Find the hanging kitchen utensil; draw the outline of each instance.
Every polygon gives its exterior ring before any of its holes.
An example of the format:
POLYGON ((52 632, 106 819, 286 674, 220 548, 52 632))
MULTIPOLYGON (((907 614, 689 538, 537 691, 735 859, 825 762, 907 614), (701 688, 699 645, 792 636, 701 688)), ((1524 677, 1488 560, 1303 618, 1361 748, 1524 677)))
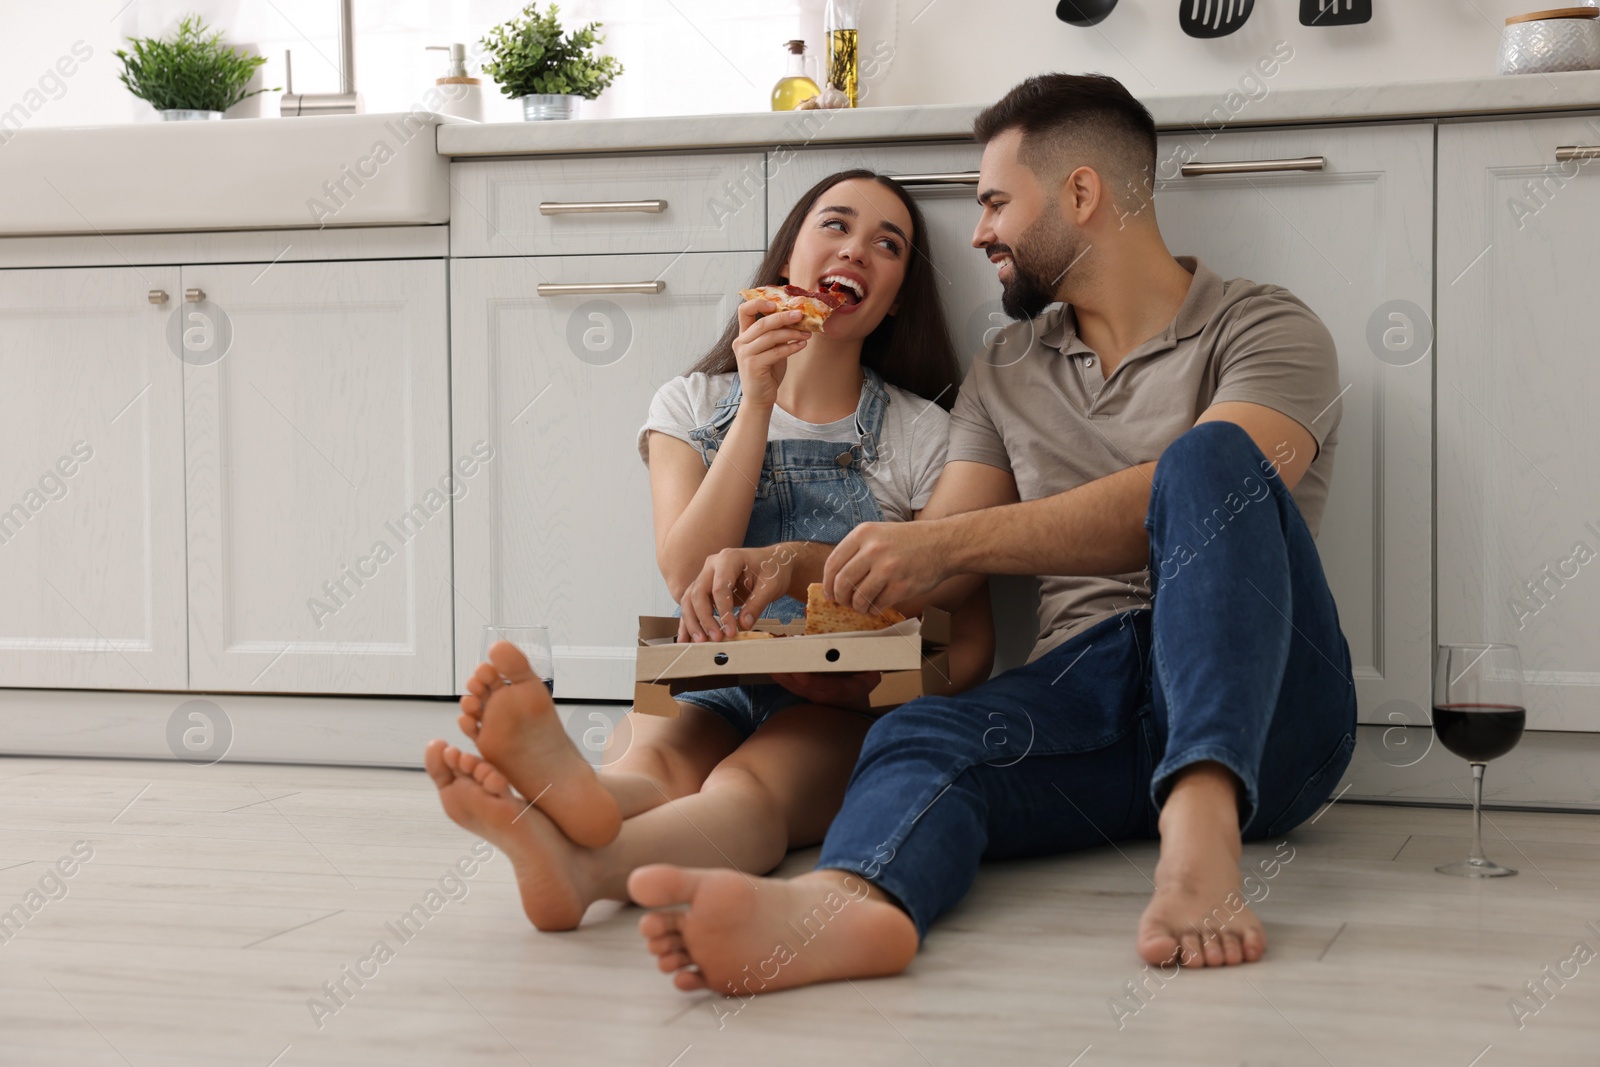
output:
POLYGON ((1372 0, 1300 0, 1299 22, 1304 26, 1317 27, 1358 25, 1370 22, 1372 15, 1372 0))
POLYGON ((1183 31, 1191 37, 1204 39, 1217 38, 1229 35, 1241 28, 1253 10, 1254 0, 1180 0, 1180 25, 1183 31))
POLYGON ((1116 6, 1117 0, 1059 0, 1055 10, 1057 18, 1070 25, 1078 27, 1092 27, 1105 19, 1116 6))

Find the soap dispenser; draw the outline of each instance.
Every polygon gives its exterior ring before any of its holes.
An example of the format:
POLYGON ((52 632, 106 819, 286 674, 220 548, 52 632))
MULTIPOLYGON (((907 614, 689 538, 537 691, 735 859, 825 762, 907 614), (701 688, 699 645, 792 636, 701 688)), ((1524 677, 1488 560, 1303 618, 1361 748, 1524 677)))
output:
POLYGON ((449 60, 445 75, 436 80, 436 88, 428 93, 425 102, 429 109, 439 114, 480 122, 484 122, 484 106, 480 79, 467 75, 465 44, 454 43, 448 46, 427 46, 427 50, 448 51, 449 60))

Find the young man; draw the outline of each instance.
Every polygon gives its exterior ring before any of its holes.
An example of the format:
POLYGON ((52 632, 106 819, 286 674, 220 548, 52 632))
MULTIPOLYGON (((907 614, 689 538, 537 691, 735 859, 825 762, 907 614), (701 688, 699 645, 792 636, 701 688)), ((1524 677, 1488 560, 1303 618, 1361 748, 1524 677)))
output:
POLYGON ((1150 964, 1225 965, 1260 959, 1266 938, 1240 883, 1241 840, 1279 836, 1312 815, 1350 760, 1357 712, 1349 654, 1313 540, 1327 494, 1340 415, 1337 358, 1329 332, 1303 303, 1280 287, 1222 278, 1197 260, 1173 258, 1162 240, 1151 199, 1157 141, 1150 113, 1109 77, 1053 75, 1028 79, 978 118, 974 134, 983 147, 974 244, 996 264, 1013 324, 975 361, 953 410, 948 463, 921 522, 861 525, 836 546, 797 543, 712 556, 692 592, 694 634, 718 640, 735 626, 742 594, 745 623, 785 589, 821 579, 830 595, 863 610, 892 603, 909 612, 987 574, 1041 575, 1040 637, 1029 662, 957 697, 919 698, 874 724, 815 872, 787 881, 655 865, 634 872, 628 890, 645 907, 689 906, 644 916, 640 930, 679 988, 743 994, 819 981, 896 973, 909 963, 932 922, 967 893, 982 859, 1050 854, 1130 837, 1160 837, 1154 892, 1136 930, 1136 950, 1150 964))

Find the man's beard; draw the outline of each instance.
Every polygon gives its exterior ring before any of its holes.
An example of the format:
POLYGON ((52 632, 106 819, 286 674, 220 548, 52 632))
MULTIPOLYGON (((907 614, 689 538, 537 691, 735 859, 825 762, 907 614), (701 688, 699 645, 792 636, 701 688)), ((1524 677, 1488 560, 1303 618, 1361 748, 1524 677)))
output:
POLYGON ((1010 281, 1003 283, 1001 302, 1005 313, 1014 319, 1032 319, 1058 299, 1057 290, 1063 277, 1080 256, 1083 242, 1080 234, 1073 232, 1059 216, 1047 213, 1024 233, 1018 245, 1011 247, 1013 274, 1010 281))

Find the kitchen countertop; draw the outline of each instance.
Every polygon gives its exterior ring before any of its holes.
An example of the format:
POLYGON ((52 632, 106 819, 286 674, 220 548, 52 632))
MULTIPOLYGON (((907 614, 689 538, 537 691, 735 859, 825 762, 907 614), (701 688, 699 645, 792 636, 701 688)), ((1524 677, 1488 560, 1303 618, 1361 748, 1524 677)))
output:
MULTIPOLYGON (((982 105, 870 107, 857 110, 737 113, 733 114, 439 126, 437 137, 439 154, 453 157, 507 156, 793 145, 806 143, 875 142, 966 139, 982 105)), ((1315 123, 1450 117, 1572 110, 1600 110, 1600 70, 1338 87, 1274 88, 1267 79, 1268 95, 1255 100, 1227 91, 1141 97, 1164 132, 1218 125, 1219 116, 1230 116, 1229 128, 1315 123)))

